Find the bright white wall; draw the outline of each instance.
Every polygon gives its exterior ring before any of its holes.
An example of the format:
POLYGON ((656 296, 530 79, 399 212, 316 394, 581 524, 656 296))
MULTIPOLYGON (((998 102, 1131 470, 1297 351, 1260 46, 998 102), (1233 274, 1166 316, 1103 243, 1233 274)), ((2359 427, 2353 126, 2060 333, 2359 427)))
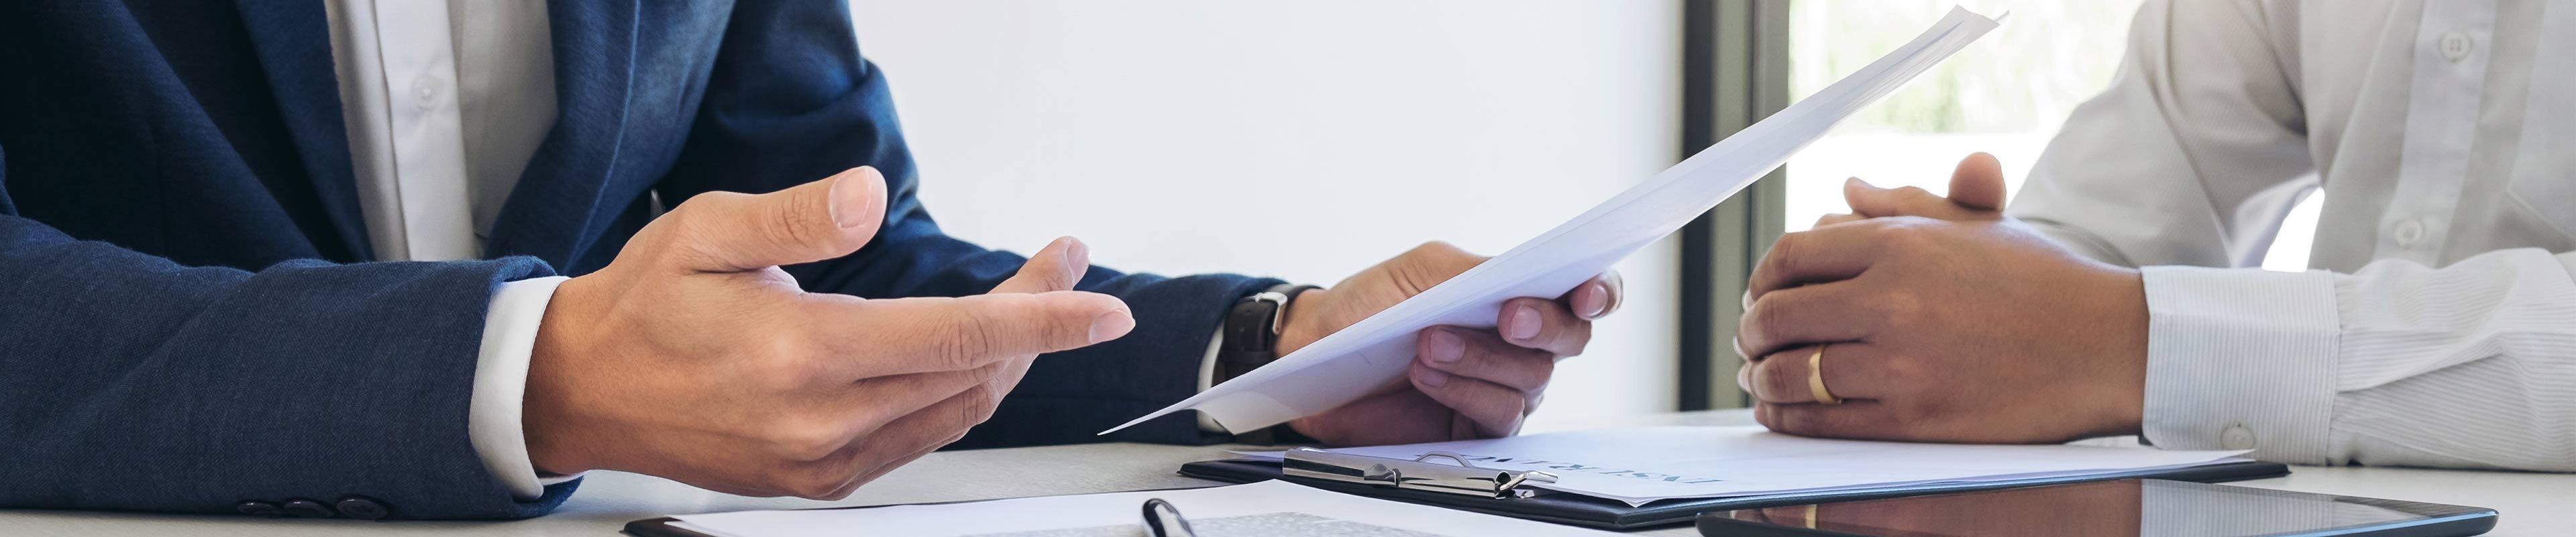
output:
MULTIPOLYGON (((1092 243, 1095 261, 1124 270, 1165 273, 1239 272, 1327 284, 1426 240, 1443 239, 1488 256, 1510 248, 1677 160, 1680 6, 1671 0, 1592 2, 1429 0, 1259 3, 1141 0, 940 2, 853 0, 862 50, 886 70, 924 179, 922 197, 949 233, 989 246, 1027 252, 1062 234, 1092 243)), ((1674 399, 1676 250, 1668 240, 1621 265, 1631 293, 1622 313, 1599 324, 1590 353, 1563 363, 1536 424, 1560 423, 1598 415, 1670 409, 1674 399)))

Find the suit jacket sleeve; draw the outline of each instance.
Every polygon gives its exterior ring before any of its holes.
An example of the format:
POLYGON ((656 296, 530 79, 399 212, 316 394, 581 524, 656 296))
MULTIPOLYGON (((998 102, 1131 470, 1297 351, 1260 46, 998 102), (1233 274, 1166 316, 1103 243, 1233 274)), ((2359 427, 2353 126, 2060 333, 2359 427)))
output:
MULTIPOLYGON (((1017 271, 1023 256, 990 250, 944 235, 917 197, 919 181, 901 133, 883 73, 859 54, 846 5, 838 0, 749 0, 738 4, 714 64, 687 144, 671 175, 656 187, 666 201, 709 191, 769 192, 863 165, 878 167, 889 180, 889 204, 882 232, 866 247, 847 258, 788 268, 808 289, 865 296, 957 296, 983 293, 1017 271)), ((1042 357, 990 421, 971 432, 957 447, 985 447, 1118 440, 1188 443, 1210 441, 1187 416, 1174 416, 1101 438, 1092 434, 1193 394, 1204 350, 1230 302, 1278 281, 1230 275, 1206 275, 1172 278, 1093 267, 1078 288, 1114 295, 1126 301, 1137 316, 1137 329, 1117 341, 1042 357)))
POLYGON ((572 484, 554 486, 539 500, 519 502, 487 473, 468 439, 467 409, 487 300, 501 282, 550 274, 545 264, 528 258, 476 262, 335 264, 295 260, 252 272, 226 268, 189 267, 109 244, 76 240, 38 221, 18 216, 6 188, 5 161, 0 161, 0 440, 0 507, 61 508, 230 513, 242 502, 311 499, 330 505, 353 495, 373 499, 399 518, 514 518, 539 515, 570 495, 572 484))

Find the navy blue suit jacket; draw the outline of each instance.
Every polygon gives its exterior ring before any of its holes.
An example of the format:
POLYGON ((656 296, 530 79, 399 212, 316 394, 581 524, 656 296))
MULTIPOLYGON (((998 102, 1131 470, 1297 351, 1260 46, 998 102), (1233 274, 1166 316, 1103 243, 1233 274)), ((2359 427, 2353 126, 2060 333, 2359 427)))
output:
MULTIPOLYGON (((914 194, 919 186, 881 73, 861 57, 840 0, 653 1, 554 0, 549 3, 560 116, 500 213, 484 261, 369 263, 323 8, 317 0, 170 1, 19 0, 0 4, 0 469, 0 506, 230 513, 247 500, 374 498, 405 518, 511 518, 542 514, 571 494, 571 484, 552 486, 540 501, 517 501, 486 471, 467 437, 467 406, 488 299, 499 283, 554 274, 579 275, 602 267, 650 217, 649 193, 673 205, 703 191, 769 192, 869 164, 889 177, 889 209, 880 236, 852 257, 789 268, 808 289, 873 297, 980 294, 1013 273, 1024 258, 945 237, 914 194)), ((1124 298, 1139 324, 1126 338, 1038 362, 1015 392, 959 445, 976 447, 1095 441, 1092 433, 1186 396, 1223 307, 1275 281, 1223 275, 1170 278, 1093 269, 1079 287, 1124 298)), ((1202 441, 1190 420, 1174 416, 1113 439, 1177 442, 1202 441)))

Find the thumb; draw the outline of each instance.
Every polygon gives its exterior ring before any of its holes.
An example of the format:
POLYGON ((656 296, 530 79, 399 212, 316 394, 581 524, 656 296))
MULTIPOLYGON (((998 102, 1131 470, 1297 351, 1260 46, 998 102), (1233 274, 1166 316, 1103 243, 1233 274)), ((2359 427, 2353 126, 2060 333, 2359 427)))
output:
POLYGON ((1962 160, 1955 169, 1948 191, 1948 198, 1954 203, 1971 210, 1999 211, 2004 205, 2006 195, 2003 177, 1998 159, 1987 153, 1979 152, 1971 155, 1962 160))
POLYGON ((678 220, 683 231, 679 246, 683 268, 706 272, 734 272, 824 260, 848 255, 865 245, 879 229, 885 208, 885 183, 882 174, 870 167, 860 167, 820 180, 766 194, 754 195, 715 191, 693 197, 666 216, 678 220))
POLYGON ((1029 257, 1017 274, 993 288, 992 293, 1037 293, 1072 290, 1089 269, 1088 246, 1075 237, 1060 237, 1029 257))

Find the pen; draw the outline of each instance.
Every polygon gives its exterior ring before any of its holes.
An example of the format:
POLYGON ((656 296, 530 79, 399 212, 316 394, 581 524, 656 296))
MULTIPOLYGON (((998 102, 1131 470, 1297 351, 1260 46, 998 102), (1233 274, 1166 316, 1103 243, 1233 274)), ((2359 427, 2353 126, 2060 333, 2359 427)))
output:
POLYGON ((1159 498, 1154 498, 1146 500, 1142 507, 1142 513, 1149 537, 1198 537, 1188 522, 1171 503, 1159 498))

